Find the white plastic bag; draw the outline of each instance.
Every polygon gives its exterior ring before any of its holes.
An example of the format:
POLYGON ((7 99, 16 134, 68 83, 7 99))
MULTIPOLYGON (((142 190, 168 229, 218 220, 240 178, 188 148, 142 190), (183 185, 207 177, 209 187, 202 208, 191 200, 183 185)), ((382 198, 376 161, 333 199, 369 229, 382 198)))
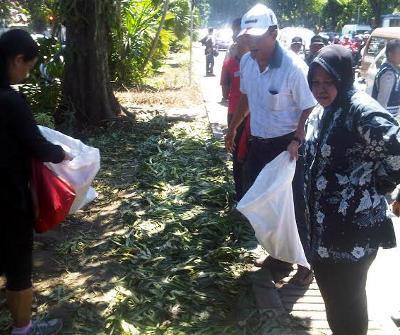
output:
POLYGON ((296 161, 291 161, 289 153, 286 150, 263 168, 253 185, 238 204, 237 208, 250 222, 255 232, 256 237, 259 242, 272 257, 289 263, 301 265, 310 268, 303 249, 298 232, 295 216, 292 187, 292 181, 295 173, 296 161))
POLYGON ((55 174, 68 182, 76 192, 76 198, 72 205, 69 213, 72 214, 76 212, 92 201, 97 197, 97 192, 90 186, 100 168, 100 153, 98 149, 86 145, 80 141, 47 127, 39 126, 40 131, 46 139, 55 144, 59 145, 74 158, 70 161, 65 161, 59 164, 45 163, 55 174))

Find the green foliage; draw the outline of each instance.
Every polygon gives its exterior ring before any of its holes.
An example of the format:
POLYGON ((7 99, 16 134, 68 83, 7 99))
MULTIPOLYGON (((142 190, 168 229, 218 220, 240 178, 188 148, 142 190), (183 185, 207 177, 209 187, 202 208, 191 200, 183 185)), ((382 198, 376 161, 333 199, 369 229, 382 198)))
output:
POLYGON ((394 12, 399 5, 399 0, 359 0, 355 1, 351 0, 300 0, 296 1, 288 0, 283 1, 265 0, 198 0, 199 5, 209 4, 210 8, 209 25, 215 26, 219 26, 230 23, 235 18, 241 16, 256 3, 264 3, 272 8, 278 17, 280 27, 291 26, 304 26, 309 28, 322 27, 326 29, 335 29, 340 30, 344 24, 352 23, 357 23, 357 18, 362 23, 372 23, 371 18, 378 17, 382 14, 388 14, 394 12))
MULTIPOLYGON (((167 55, 172 37, 172 32, 166 29, 161 30, 160 40, 156 51, 152 60, 144 67, 150 49, 160 23, 161 15, 161 7, 151 0, 130 0, 121 3, 120 14, 117 21, 112 27, 112 50, 110 59, 111 71, 113 79, 117 85, 133 85, 141 82, 144 76, 150 74, 161 65, 161 60, 167 55)), ((174 18, 173 14, 169 13, 166 19, 166 25, 174 18)))
POLYGON ((59 43, 56 39, 50 39, 44 38, 37 41, 40 47, 40 57, 38 61, 38 64, 32 72, 28 81, 20 87, 20 91, 26 95, 38 124, 53 127, 54 123, 53 115, 60 101, 61 89, 61 79, 63 75, 64 64, 61 54, 61 47, 59 43), (39 64, 46 64, 47 74, 50 80, 43 79, 39 69, 39 64))
MULTIPOLYGON (((188 39, 190 30, 191 16, 191 0, 172 0, 169 5, 169 8, 163 28, 161 32, 156 51, 149 63, 146 62, 148 57, 161 20, 163 5, 163 1, 157 0, 131 0, 121 2, 118 16, 115 22, 111 25, 112 37, 112 50, 110 59, 111 71, 113 80, 118 86, 125 85, 129 86, 142 83, 145 77, 150 75, 162 65, 163 61, 170 51, 176 52, 188 47, 188 39)), ((199 26, 199 9, 195 10, 195 27, 199 26)))
POLYGON ((166 28, 173 32, 173 35, 171 41, 171 51, 177 52, 181 50, 187 46, 187 42, 185 46, 185 42, 189 35, 191 15, 190 1, 186 0, 176 0, 171 2, 170 7, 170 11, 173 15, 173 20, 168 21, 166 28))
MULTIPOLYGON (((184 335, 215 334, 245 334, 236 328, 237 321, 231 313, 239 294, 243 289, 239 278, 246 270, 246 261, 250 256, 246 249, 255 246, 255 239, 249 225, 242 221, 233 220, 229 215, 229 202, 232 196, 231 184, 227 172, 227 164, 221 143, 213 139, 206 120, 202 119, 191 122, 170 119, 157 112, 138 112, 135 131, 106 133, 91 143, 101 149, 104 161, 100 179, 104 182, 111 178, 118 183, 120 189, 131 196, 118 209, 125 233, 112 237, 108 259, 123 266, 107 309, 107 334, 180 334, 184 335), (129 162, 132 153, 140 164, 134 167, 134 179, 126 178, 128 168, 121 165, 129 162)), ((110 188, 101 190, 105 200, 111 199, 106 194, 114 190, 110 188)))

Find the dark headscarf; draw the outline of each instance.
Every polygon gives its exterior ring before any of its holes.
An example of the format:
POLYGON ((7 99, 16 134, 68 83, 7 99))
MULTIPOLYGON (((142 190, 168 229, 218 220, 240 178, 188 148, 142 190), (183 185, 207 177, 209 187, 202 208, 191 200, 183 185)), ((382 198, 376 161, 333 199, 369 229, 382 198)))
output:
POLYGON ((310 65, 308 76, 308 82, 311 89, 312 89, 312 77, 316 66, 320 66, 333 78, 338 94, 334 104, 344 102, 348 102, 350 97, 354 92, 354 80, 355 80, 353 68, 353 61, 352 52, 348 49, 339 45, 330 45, 321 49, 317 56, 310 65))

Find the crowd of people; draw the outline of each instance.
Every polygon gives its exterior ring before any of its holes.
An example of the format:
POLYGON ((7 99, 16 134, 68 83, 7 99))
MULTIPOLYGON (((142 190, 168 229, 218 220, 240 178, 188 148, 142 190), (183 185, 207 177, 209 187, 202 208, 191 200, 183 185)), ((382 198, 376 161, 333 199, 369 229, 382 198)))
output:
POLYGON ((308 66, 310 65, 313 59, 321 48, 325 46, 333 44, 340 45, 350 50, 352 54, 354 66, 360 62, 361 58, 362 51, 366 44, 370 36, 368 33, 361 35, 356 35, 353 39, 350 35, 346 35, 341 39, 334 37, 330 39, 325 38, 317 34, 311 38, 309 51, 307 52, 305 51, 305 47, 303 39, 299 35, 292 38, 290 49, 295 53, 304 59, 308 66))
MULTIPOLYGON (((326 306, 327 320, 334 335, 366 335, 368 328, 367 298, 365 288, 368 271, 380 248, 392 248, 396 246, 395 234, 386 195, 394 191, 400 180, 400 127, 395 117, 400 109, 400 40, 388 41, 386 51, 387 59, 380 69, 375 82, 373 97, 354 88, 354 46, 345 38, 342 43, 328 43, 318 35, 312 38, 309 52, 303 59, 298 55, 304 47, 302 37, 294 37, 289 50, 284 49, 277 40, 278 21, 271 8, 258 4, 241 18, 241 30, 234 34, 234 43, 223 66, 221 77, 224 97, 229 98, 228 117, 228 129, 225 139, 226 149, 233 154, 233 171, 237 201, 248 191, 263 168, 286 149, 293 160, 297 160, 296 171, 292 185, 297 227, 306 257, 312 266, 310 270, 300 266, 291 281, 293 285, 306 286, 316 279, 326 306)), ((263 264, 273 273, 292 271, 292 265, 267 256, 263 264)), ((392 206, 395 213, 399 214, 399 196, 392 206)))
MULTIPOLYGON (((228 117, 228 130, 225 140, 227 150, 233 154, 233 170, 237 200, 252 186, 261 170, 281 153, 287 150, 293 160, 297 161, 292 187, 297 226, 303 247, 312 269, 299 266, 291 284, 302 286, 308 286, 315 276, 326 306, 327 319, 334 335, 367 335, 368 315, 365 288, 368 271, 380 247, 391 248, 396 246, 395 235, 386 197, 400 182, 400 129, 395 117, 400 112, 400 40, 388 41, 386 48, 387 59, 377 74, 372 97, 354 88, 354 58, 350 47, 335 44, 327 45, 317 35, 311 40, 310 53, 306 58, 307 63, 296 54, 302 41, 300 36, 292 40, 292 51, 284 49, 277 41, 278 21, 273 11, 264 5, 256 5, 240 19, 234 22, 235 42, 225 59, 221 79, 224 97, 229 98, 228 117)), ((14 322, 11 335, 48 335, 58 333, 63 325, 60 319, 32 321, 32 263, 34 211, 30 190, 31 160, 58 163, 73 158, 61 148, 47 141, 40 133, 25 97, 13 89, 12 85, 24 82, 39 57, 39 47, 28 33, 15 28, 0 36, 0 143, 2 154, 0 158, 0 207, 3 214, 3 222, 0 226, 0 274, 6 277, 6 300, 14 322)), ((208 75, 213 75, 215 50, 211 28, 205 40, 208 75)), ((269 257, 262 263, 273 272, 290 272, 293 268, 291 264, 269 257)), ((400 201, 396 200, 392 208, 396 214, 400 214, 400 201)))

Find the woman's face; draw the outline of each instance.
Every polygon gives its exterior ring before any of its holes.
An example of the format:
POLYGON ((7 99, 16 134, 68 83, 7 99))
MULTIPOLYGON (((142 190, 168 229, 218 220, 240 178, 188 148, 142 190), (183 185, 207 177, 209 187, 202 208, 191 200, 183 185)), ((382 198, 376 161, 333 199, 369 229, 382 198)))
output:
POLYGON ((25 61, 23 55, 17 55, 9 61, 8 73, 10 82, 12 84, 18 84, 24 81, 25 79, 29 77, 30 72, 33 68, 37 61, 37 58, 34 59, 30 61, 25 61))
POLYGON ((312 84, 312 92, 314 96, 321 106, 326 107, 330 106, 336 98, 338 92, 333 79, 321 66, 315 66, 313 72, 311 84, 312 84))

